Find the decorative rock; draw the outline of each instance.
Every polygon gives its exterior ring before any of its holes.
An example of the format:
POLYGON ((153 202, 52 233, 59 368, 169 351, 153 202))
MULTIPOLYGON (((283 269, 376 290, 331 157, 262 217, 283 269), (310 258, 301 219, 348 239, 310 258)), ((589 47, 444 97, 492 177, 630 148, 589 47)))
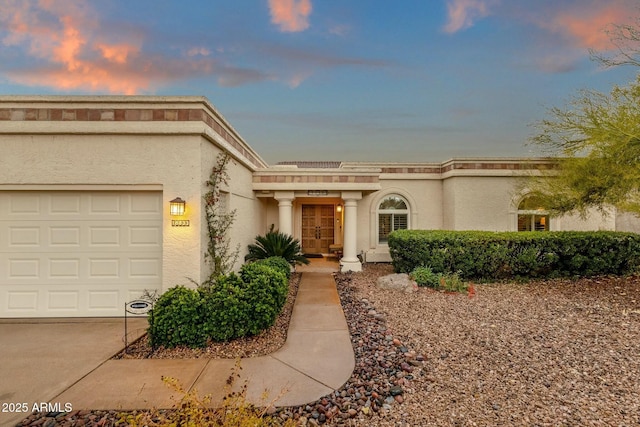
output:
POLYGON ((417 287, 414 282, 409 278, 408 274, 402 273, 398 274, 392 274, 384 276, 378 278, 376 285, 378 288, 388 290, 399 290, 407 292, 413 292, 417 287))
POLYGON ((406 372, 412 372, 414 368, 407 363, 403 363, 405 362, 401 363, 401 369, 406 372))
POLYGON ((395 385, 397 386, 392 386, 389 391, 392 396, 395 396, 403 394, 403 391, 401 386, 399 386, 395 385))

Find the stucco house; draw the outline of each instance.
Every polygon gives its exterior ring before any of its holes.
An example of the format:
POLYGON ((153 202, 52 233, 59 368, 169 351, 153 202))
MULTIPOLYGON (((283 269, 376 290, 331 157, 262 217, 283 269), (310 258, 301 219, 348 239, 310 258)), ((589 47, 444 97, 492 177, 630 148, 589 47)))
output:
POLYGON ((513 158, 454 159, 441 163, 293 162, 269 166, 207 100, 201 97, 45 96, 0 96, 0 318, 21 317, 123 316, 125 302, 139 297, 145 290, 165 290, 173 286, 207 278, 209 271, 204 259, 207 242, 202 196, 218 152, 230 153, 229 182, 223 193, 229 209, 237 209, 236 221, 230 232, 231 241, 245 250, 257 234, 264 234, 271 224, 301 240, 305 253, 340 253, 342 270, 360 271, 362 262, 390 261, 386 235, 394 229, 511 230, 640 230, 637 219, 613 211, 606 217, 595 212, 584 220, 577 217, 551 218, 516 185, 519 178, 535 172, 536 165, 550 161, 513 158), (178 198, 185 201, 184 212, 170 212, 170 202, 178 198))

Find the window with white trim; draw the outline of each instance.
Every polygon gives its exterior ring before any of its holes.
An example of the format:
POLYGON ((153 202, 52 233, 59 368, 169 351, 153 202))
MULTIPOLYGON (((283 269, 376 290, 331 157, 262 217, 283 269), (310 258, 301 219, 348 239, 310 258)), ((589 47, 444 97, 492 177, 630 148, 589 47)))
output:
POLYGON ((408 229, 409 210, 406 200, 400 196, 394 194, 386 197, 382 200, 378 206, 378 243, 386 244, 388 241, 388 235, 393 231, 403 229, 408 229))
POLYGON ((534 196, 530 196, 523 199, 518 206, 518 211, 517 218, 518 222, 517 227, 518 231, 549 231, 549 215, 538 198, 534 196))

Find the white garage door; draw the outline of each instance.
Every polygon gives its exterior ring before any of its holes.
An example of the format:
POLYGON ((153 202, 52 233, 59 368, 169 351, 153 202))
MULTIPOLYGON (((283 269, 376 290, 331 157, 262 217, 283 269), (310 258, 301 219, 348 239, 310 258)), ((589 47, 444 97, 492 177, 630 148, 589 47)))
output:
POLYGON ((0 317, 44 317, 123 316, 125 302, 138 298, 145 290, 161 289, 162 249, 162 198, 160 192, 0 191, 0 317))

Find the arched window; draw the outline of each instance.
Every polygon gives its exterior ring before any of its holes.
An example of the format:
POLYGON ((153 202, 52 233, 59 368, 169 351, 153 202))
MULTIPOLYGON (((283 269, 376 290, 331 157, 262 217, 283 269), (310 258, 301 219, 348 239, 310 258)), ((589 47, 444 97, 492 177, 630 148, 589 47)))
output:
POLYGON ((378 206, 378 243, 388 243, 388 236, 390 232, 401 229, 408 229, 409 223, 409 212, 408 205, 405 199, 398 195, 392 194, 383 199, 378 206))
POLYGON ((544 208, 539 198, 532 196, 527 196, 518 204, 518 231, 549 231, 549 217, 548 213, 544 208))

